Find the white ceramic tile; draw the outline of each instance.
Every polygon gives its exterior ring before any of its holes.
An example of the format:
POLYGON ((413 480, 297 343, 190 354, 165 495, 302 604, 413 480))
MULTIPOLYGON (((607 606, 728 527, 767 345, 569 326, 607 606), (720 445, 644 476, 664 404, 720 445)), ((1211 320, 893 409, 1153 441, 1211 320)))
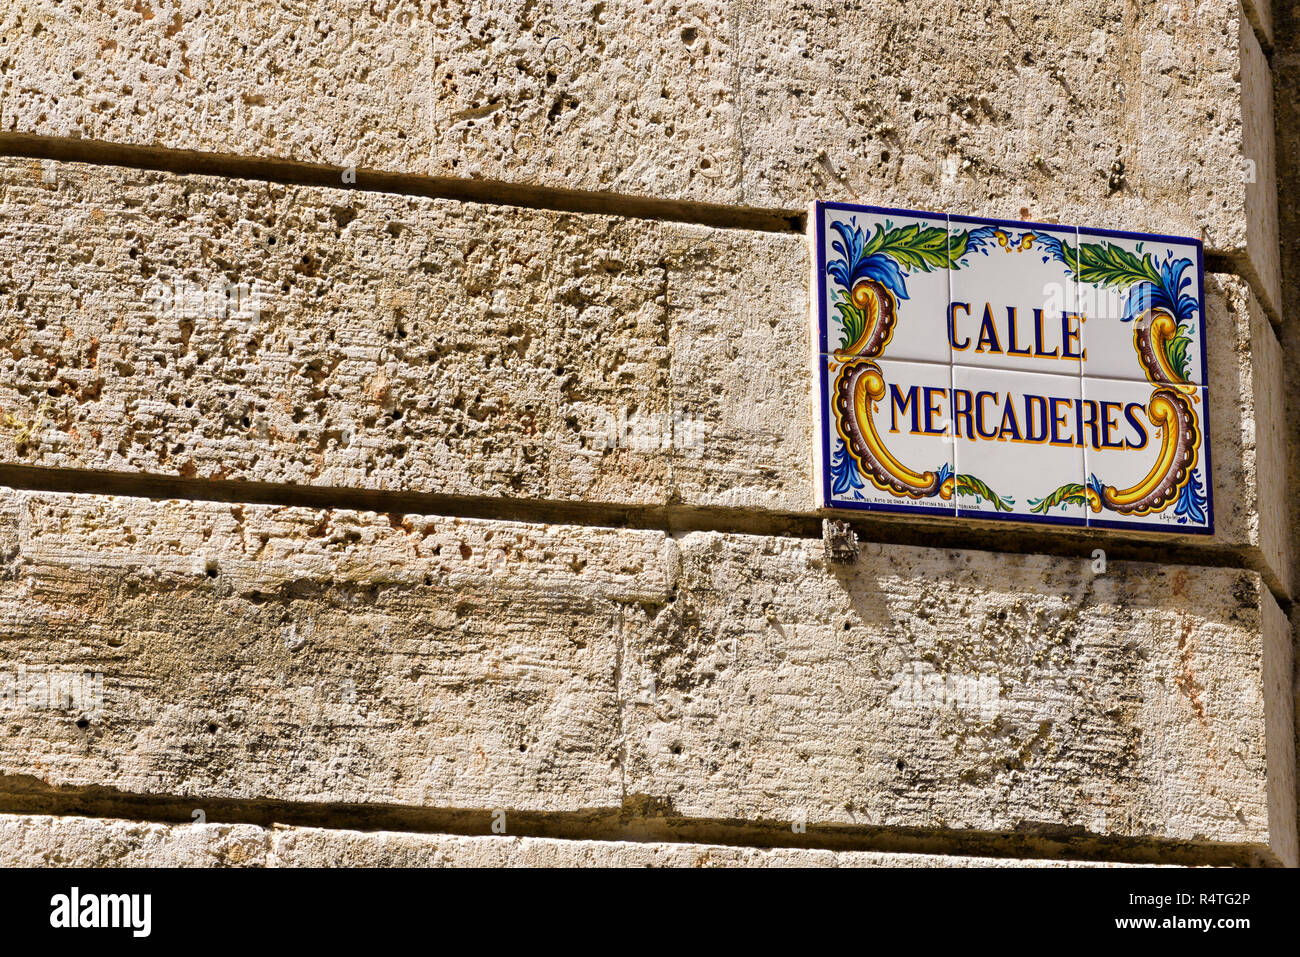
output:
POLYGON ((819 432, 824 438, 820 464, 821 503, 828 507, 916 512, 952 516, 955 506, 950 486, 944 487, 953 470, 952 435, 947 413, 951 373, 950 365, 856 358, 843 362, 831 353, 821 356, 821 417, 819 432))
POLYGON ((1082 350, 1082 320, 1078 314, 1076 281, 1068 261, 1078 240, 1074 228, 956 216, 949 216, 951 346, 953 362, 975 368, 992 368, 1048 374, 1079 375, 1082 350))
POLYGON ((1090 377, 1204 384, 1204 326, 1201 282, 1202 256, 1200 243, 1191 239, 1080 229, 1080 307, 1085 317, 1083 374, 1090 377))
POLYGON ((813 233, 820 255, 814 271, 820 272, 818 306, 825 311, 825 336, 818 349, 847 359, 850 355, 948 364, 950 353, 945 333, 948 301, 947 220, 943 214, 917 214, 866 207, 841 208, 833 204, 816 204, 813 214, 821 228, 813 233))
POLYGON ((1086 377, 1083 381, 1085 413, 1085 463, 1090 487, 1088 521, 1094 527, 1157 529, 1187 534, 1213 532, 1207 426, 1208 390, 1203 387, 1158 388, 1146 382, 1086 377), (1173 434, 1194 437, 1187 443, 1197 447, 1173 461, 1184 463, 1158 473, 1154 471, 1161 459, 1167 422, 1173 434), (1161 498, 1135 501, 1144 483, 1157 487, 1165 474, 1172 474, 1173 490, 1161 498), (1182 416, 1186 416, 1186 428, 1182 428, 1182 416), (1154 482, 1143 482, 1153 475, 1154 482))
POLYGON ((1209 532, 1213 524, 1208 459, 1200 246, 1192 240, 819 203, 812 210, 813 356, 819 387, 818 504, 838 508, 884 509, 1032 522, 1209 532), (1165 422, 1180 419, 1201 442, 1169 497, 1147 504, 1133 501, 1161 454, 1165 422), (853 289, 866 279, 855 327, 844 323, 853 289), (871 385, 869 401, 848 387, 871 385), (1133 300, 1132 286, 1153 294, 1133 300))
POLYGON ((953 414, 958 515, 1057 524, 1084 524, 1084 459, 1079 437, 1081 382, 1077 375, 1052 375, 960 366, 954 366, 953 414))

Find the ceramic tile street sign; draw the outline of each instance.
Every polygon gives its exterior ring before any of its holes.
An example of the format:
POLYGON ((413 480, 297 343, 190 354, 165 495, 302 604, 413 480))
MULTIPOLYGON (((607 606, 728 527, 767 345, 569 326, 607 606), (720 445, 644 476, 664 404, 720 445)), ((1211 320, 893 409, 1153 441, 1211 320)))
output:
POLYGON ((809 214, 814 274, 814 350, 818 403, 817 495, 819 508, 880 510, 956 517, 1201 534, 1213 532, 1208 439, 1202 249, 1191 239, 817 202, 809 214))

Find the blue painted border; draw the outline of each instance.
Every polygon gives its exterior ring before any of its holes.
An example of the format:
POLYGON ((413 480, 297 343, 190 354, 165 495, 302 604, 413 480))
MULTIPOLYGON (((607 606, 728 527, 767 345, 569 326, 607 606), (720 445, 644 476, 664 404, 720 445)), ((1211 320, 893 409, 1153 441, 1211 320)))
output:
POLYGON ((814 203, 812 237, 816 244, 818 324, 818 352, 816 357, 821 398, 818 413, 823 509, 838 511, 868 511, 917 515, 1052 526, 1137 530, 1146 533, 1173 535, 1213 535, 1215 530, 1212 462, 1210 447, 1209 375, 1207 349, 1203 243, 1196 238, 994 218, 818 200, 814 203), (950 232, 952 222, 1058 232, 1075 232, 1078 243, 1083 235, 1195 245, 1202 378, 1202 445, 1207 503, 1207 525, 1182 527, 1156 525, 1127 521, 1085 518, 1014 515, 997 512, 970 512, 962 514, 955 496, 952 509, 909 505, 847 501, 834 496, 831 489, 829 426, 829 388, 825 357, 827 353, 827 300, 825 276, 825 211, 832 210, 944 220, 950 232))
POLYGON ((1162 234, 1148 233, 1092 227, 1078 227, 1078 232, 1108 238, 1130 239, 1145 241, 1154 239, 1182 244, 1192 244, 1199 247, 1203 244, 1199 238, 1162 234))
POLYGON ((1001 512, 986 512, 968 509, 964 515, 959 509, 958 517, 974 519, 1060 526, 1087 527, 1087 519, 1068 516, 1052 517, 1033 515, 1008 514, 1001 512))
POLYGON ((812 232, 816 244, 818 323, 818 349, 814 358, 817 368, 820 387, 820 404, 816 414, 822 486, 821 495, 823 507, 833 507, 829 455, 828 388, 825 362, 828 306, 826 293, 825 232, 825 204, 819 201, 813 207, 814 222, 812 232))
POLYGON ((957 222, 967 224, 990 225, 1026 230, 1035 230, 1050 232, 1071 232, 1078 233, 1078 227, 1061 224, 1042 223, 1019 220, 1007 220, 973 216, 961 214, 950 214, 948 218, 950 223, 957 222))

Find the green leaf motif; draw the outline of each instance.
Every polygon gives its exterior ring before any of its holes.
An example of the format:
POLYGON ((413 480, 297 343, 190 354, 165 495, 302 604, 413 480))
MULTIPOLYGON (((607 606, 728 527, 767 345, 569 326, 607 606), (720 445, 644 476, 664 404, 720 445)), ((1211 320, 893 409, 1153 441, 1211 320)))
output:
POLYGON ((853 304, 848 293, 841 290, 839 294, 840 301, 835 303, 835 308, 839 311, 843 325, 842 332, 843 338, 840 344, 839 349, 846 349, 861 336, 865 328, 866 320, 865 313, 853 304))
MULTIPOLYGON (((1139 256, 1120 247, 1108 244, 1079 244, 1077 256, 1077 273, 1082 281, 1096 285, 1117 286, 1131 286, 1143 281, 1160 285, 1161 279, 1153 258, 1149 256, 1139 256)), ((1071 258, 1067 247, 1067 262, 1071 258)))
POLYGON ((956 268, 959 262, 966 254, 969 242, 969 230, 964 230, 951 233, 949 237, 949 268, 956 268))
POLYGON ((1085 490, 1083 485, 1076 483, 1063 485, 1042 499, 1030 499, 1030 512, 1040 514, 1046 514, 1050 509, 1062 504, 1086 504, 1085 490))
POLYGON ((915 224, 886 230, 878 225, 875 233, 863 249, 863 257, 879 253, 887 255, 900 265, 912 270, 927 272, 939 268, 947 268, 950 263, 948 234, 945 228, 934 226, 925 227, 915 224))
POLYGON ((1010 511, 1015 499, 1010 497, 1003 497, 994 492, 984 481, 972 475, 958 474, 955 478, 955 489, 958 494, 970 495, 975 497, 977 504, 982 500, 987 500, 994 505, 996 511, 1010 511))
POLYGON ((1188 353, 1191 342, 1190 338, 1185 332, 1187 325, 1179 325, 1177 335, 1166 344, 1166 358, 1171 369, 1177 372, 1181 379, 1185 382, 1189 379, 1189 358, 1188 353))
POLYGON ((1080 268, 1079 261, 1079 248, 1070 246, 1068 243, 1062 242, 1062 259, 1068 270, 1076 277, 1078 277, 1080 268))

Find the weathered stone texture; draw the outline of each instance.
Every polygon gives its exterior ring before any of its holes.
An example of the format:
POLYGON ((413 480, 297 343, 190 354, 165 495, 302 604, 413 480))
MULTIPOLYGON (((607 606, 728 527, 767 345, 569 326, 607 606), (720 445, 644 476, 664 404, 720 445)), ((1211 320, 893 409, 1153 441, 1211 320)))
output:
POLYGON ((1286 861, 1294 860, 1294 797, 1277 729, 1291 742, 1290 699, 1267 677, 1290 673, 1290 638, 1258 576, 1249 572, 1114 563, 1099 577, 1083 561, 869 546, 855 567, 825 566, 819 541, 705 533, 681 535, 299 509, 13 492, 6 512, 7 572, 0 590, 0 628, 10 666, 104 673, 104 710, 33 708, 0 742, 0 773, 18 782, 176 796, 409 805, 447 809, 598 810, 642 805, 689 818, 991 831, 1070 826, 1094 834, 1222 844, 1286 861))
POLYGON ((272 866, 349 867, 834 867, 1112 867, 1125 865, 1074 861, 994 858, 965 856, 784 848, 755 848, 705 844, 550 839, 523 837, 488 837, 352 831, 277 826, 273 833, 269 859, 272 866))
MULTIPOLYGON (((1248 256, 1239 259, 1239 265, 1252 281, 1261 299, 1280 317, 1289 310, 1282 292, 1279 235, 1275 132, 1275 114, 1273 106, 1273 76, 1264 53, 1253 31, 1243 22, 1240 49, 1240 73, 1244 108, 1242 114, 1243 131, 1242 152, 1244 158, 1246 238, 1248 256)), ((1212 246, 1218 244, 1210 234, 1206 240, 1212 246)))
POLYGON ((784 848, 752 848, 705 844, 560 839, 362 831, 279 826, 270 829, 248 824, 167 824, 69 816, 0 814, 0 867, 223 867, 716 867, 1123 867, 1128 865, 1103 862, 784 848))
POLYGON ((1258 577, 1248 572, 1130 564, 1094 576, 1086 561, 866 546, 855 567, 824 566, 820 542, 743 539, 699 532, 683 538, 679 599, 663 613, 673 625, 651 632, 651 644, 632 636, 623 663, 624 698, 651 680, 657 693, 627 716, 627 790, 685 816, 988 830, 1069 827, 1116 836, 1212 840, 1256 846, 1294 864, 1294 792, 1285 790, 1290 758, 1276 736, 1289 726, 1290 699, 1265 678, 1291 670, 1290 635, 1258 577))
MULTIPOLYGON (((794 203, 813 196, 857 201, 1203 236, 1210 247, 1256 259, 1255 243, 1267 241, 1272 212, 1248 196, 1244 158, 1255 157, 1260 176, 1271 170, 1253 122, 1267 106, 1267 64, 1242 49, 1251 42, 1236 1, 1199 7, 1111 2, 1049 6, 1029 0, 949 9, 925 3, 844 5, 827 3, 745 5, 764 13, 742 21, 740 107, 744 194, 748 202, 794 203)), ((1259 179, 1259 196, 1273 195, 1274 183, 1259 179)))
POLYGON ((620 804, 618 710, 614 684, 622 630, 640 602, 665 593, 662 535, 351 513, 184 503, 152 503, 72 496, 22 496, 7 514, 20 525, 18 553, 0 603, 6 663, 33 673, 103 672, 104 711, 35 709, 3 738, 5 773, 36 776, 48 785, 104 785, 137 794, 566 810, 620 804))
MULTIPOLYGON (((797 236, 128 170, 11 160, 0 165, 0 250, 10 264, 0 318, 0 461, 24 465, 333 487, 628 505, 717 506, 812 516, 811 460, 814 429, 807 352, 807 251, 797 236), (222 314, 231 303, 183 294, 223 283, 245 283, 262 296, 260 316, 222 314)), ((1276 588, 1289 581, 1287 550, 1273 533, 1276 502, 1257 488, 1256 444, 1272 462, 1285 435, 1271 389, 1278 350, 1247 284, 1226 274, 1206 278, 1217 543, 1243 549, 1276 588)))
POLYGON ((588 6, 524 2, 376 4, 345 0, 216 11, 195 0, 133 8, 15 0, 0 19, 6 54, 0 61, 0 130, 422 174, 797 210, 814 196, 1016 217, 1023 208, 1031 217, 1205 236, 1213 247, 1239 256, 1265 278, 1263 296, 1273 310, 1271 179, 1247 189, 1243 162, 1252 158, 1261 177, 1272 168, 1259 132, 1268 91, 1267 66, 1237 0, 1193 4, 1042 4, 1032 0, 980 5, 886 0, 705 0, 678 9, 622 0, 588 6))
MULTIPOLYGON (((1296 669, 1295 636, 1286 615, 1271 601, 1264 606, 1264 631, 1278 636, 1288 653, 1266 657, 1261 677, 1265 698, 1271 703, 1266 715, 1267 729, 1267 754, 1269 765, 1269 818, 1274 824, 1274 847, 1296 847, 1300 828, 1300 802, 1297 798, 1297 767, 1295 759, 1294 735, 1300 710, 1296 706, 1294 693, 1300 676, 1296 669)), ((1280 858, 1291 866, 1300 866, 1300 853, 1294 853, 1289 857, 1281 853, 1280 858)))
POLYGON ((701 2, 686 10, 618 0, 600 4, 531 3, 526 0, 386 2, 291 2, 219 11, 200 0, 161 0, 143 11, 89 4, 75 9, 45 0, 10 4, 0 30, 7 42, 0 124, 5 130, 429 174, 691 198, 739 197, 714 185, 736 162, 733 62, 726 4, 701 2))
POLYGON ((1247 283, 1230 275, 1207 276, 1206 291, 1211 454, 1213 459, 1216 538, 1221 541, 1249 544, 1246 561, 1266 576, 1271 586, 1282 595, 1294 594, 1293 544, 1288 532, 1287 472, 1288 444, 1295 437, 1285 409, 1285 366, 1281 347, 1260 304, 1247 283))
POLYGON ((0 867, 243 867, 264 865, 270 842, 267 830, 247 824, 193 824, 184 826, 111 819, 0 814, 0 867))
POLYGON ((26 464, 380 489, 645 504, 670 502, 810 508, 805 249, 802 238, 317 189, 60 165, 51 184, 41 163, 9 162, 0 175, 0 248, 11 268, 1 321, 8 349, 0 354, 3 455, 26 464), (225 300, 177 302, 189 282, 193 288, 243 282, 263 295, 259 317, 223 314, 225 300))

